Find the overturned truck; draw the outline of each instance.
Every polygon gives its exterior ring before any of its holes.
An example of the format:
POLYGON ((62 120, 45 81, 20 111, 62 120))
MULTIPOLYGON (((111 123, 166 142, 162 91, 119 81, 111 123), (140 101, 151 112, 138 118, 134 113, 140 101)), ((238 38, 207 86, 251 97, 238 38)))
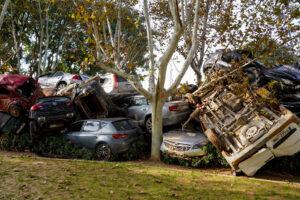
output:
POLYGON ((211 73, 212 79, 208 84, 204 85, 192 94, 188 95, 190 102, 194 104, 196 109, 191 116, 198 119, 201 123, 208 139, 222 154, 233 169, 234 174, 242 172, 248 176, 252 176, 263 166, 269 161, 276 157, 292 155, 300 151, 300 120, 294 113, 282 106, 271 97, 271 92, 265 87, 259 87, 249 84, 249 78, 245 73, 244 67, 247 67, 253 60, 244 65, 230 70, 231 71, 220 69, 211 73))

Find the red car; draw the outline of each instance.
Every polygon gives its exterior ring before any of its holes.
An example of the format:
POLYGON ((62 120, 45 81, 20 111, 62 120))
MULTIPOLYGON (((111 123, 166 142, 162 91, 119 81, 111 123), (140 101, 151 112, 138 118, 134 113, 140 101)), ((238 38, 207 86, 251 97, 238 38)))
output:
POLYGON ((30 77, 21 75, 13 74, 2 74, 0 77, 0 110, 8 113, 15 117, 20 117, 22 113, 27 112, 30 108, 41 95, 42 97, 41 89, 37 81, 30 77))

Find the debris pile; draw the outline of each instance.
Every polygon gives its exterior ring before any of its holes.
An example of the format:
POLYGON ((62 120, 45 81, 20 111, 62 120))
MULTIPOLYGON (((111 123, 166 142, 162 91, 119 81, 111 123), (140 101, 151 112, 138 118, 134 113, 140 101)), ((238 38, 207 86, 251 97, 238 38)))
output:
POLYGON ((286 108, 280 105, 282 98, 276 95, 277 93, 273 91, 274 87, 270 83, 262 74, 271 70, 268 70, 258 62, 248 56, 244 57, 236 52, 230 53, 226 58, 230 57, 229 62, 224 62, 225 55, 221 55, 221 62, 218 58, 213 62, 208 62, 213 65, 205 66, 209 69, 209 82, 201 86, 193 93, 187 95, 188 101, 195 107, 195 111, 191 114, 190 119, 184 124, 186 125, 191 118, 196 118, 201 124, 209 141, 220 151, 232 168, 234 173, 242 172, 249 176, 253 176, 262 166, 275 157, 292 155, 300 151, 300 119, 292 112, 286 108), (246 64, 239 64, 242 62, 246 64))

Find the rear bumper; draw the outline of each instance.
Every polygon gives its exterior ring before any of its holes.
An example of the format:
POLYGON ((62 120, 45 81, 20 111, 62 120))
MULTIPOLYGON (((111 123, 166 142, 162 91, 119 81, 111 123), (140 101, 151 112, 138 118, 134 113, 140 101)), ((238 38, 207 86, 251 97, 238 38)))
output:
POLYGON ((113 143, 110 144, 111 149, 113 154, 117 154, 125 152, 129 150, 134 142, 138 141, 140 137, 135 137, 130 139, 122 141, 117 141, 113 143))

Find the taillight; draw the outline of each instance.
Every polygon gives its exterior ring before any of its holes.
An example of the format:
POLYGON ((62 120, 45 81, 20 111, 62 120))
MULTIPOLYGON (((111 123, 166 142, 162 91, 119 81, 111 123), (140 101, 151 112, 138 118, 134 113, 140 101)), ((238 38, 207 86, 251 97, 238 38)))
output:
POLYGON ((179 107, 176 105, 171 105, 173 106, 169 106, 169 111, 178 111, 179 107))
POLYGON ((117 75, 113 74, 113 84, 115 89, 119 88, 118 87, 118 80, 117 75))
POLYGON ((35 111, 41 109, 43 106, 40 104, 37 104, 33 105, 30 109, 31 111, 35 111))
POLYGON ((73 74, 72 80, 81 80, 81 77, 79 75, 75 74, 74 76, 73 74))
POLYGON ((128 138, 128 134, 127 134, 115 133, 117 134, 113 134, 112 137, 115 139, 123 139, 128 138))

